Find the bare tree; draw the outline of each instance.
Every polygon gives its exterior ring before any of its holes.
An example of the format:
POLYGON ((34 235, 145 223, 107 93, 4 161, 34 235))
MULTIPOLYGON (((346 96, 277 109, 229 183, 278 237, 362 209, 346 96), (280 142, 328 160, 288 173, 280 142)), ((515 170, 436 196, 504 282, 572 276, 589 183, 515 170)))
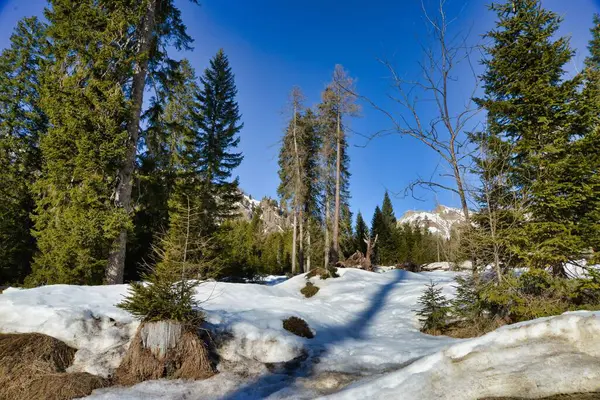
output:
MULTIPOLYGON (((396 70, 389 60, 379 60, 386 68, 391 76, 393 91, 388 96, 400 109, 391 111, 363 96, 360 98, 388 118, 392 125, 390 129, 383 130, 371 135, 369 139, 384 135, 395 134, 412 137, 425 145, 439 155, 444 169, 436 178, 436 172, 428 179, 419 178, 408 185, 406 192, 414 193, 416 187, 424 187, 435 191, 444 190, 458 195, 466 222, 470 221, 465 175, 469 158, 467 130, 473 129, 476 123, 473 119, 480 109, 472 100, 478 88, 478 78, 471 61, 471 54, 478 48, 468 44, 469 33, 450 35, 448 28, 454 20, 449 20, 445 11, 446 0, 440 0, 435 15, 430 13, 422 2, 423 13, 428 27, 430 43, 422 46, 424 61, 419 63, 421 78, 416 80, 405 79, 396 70), (472 83, 469 96, 464 104, 456 105, 456 91, 458 76, 466 71, 471 75, 472 83), (452 178, 453 184, 444 183, 444 178, 452 178)), ((461 83, 461 89, 471 84, 461 83)))
POLYGON ((371 258, 373 250, 374 249, 378 239, 378 233, 372 241, 371 237, 367 234, 366 233, 363 239, 366 244, 367 244, 367 248, 365 258, 365 268, 371 270, 372 266, 371 258))

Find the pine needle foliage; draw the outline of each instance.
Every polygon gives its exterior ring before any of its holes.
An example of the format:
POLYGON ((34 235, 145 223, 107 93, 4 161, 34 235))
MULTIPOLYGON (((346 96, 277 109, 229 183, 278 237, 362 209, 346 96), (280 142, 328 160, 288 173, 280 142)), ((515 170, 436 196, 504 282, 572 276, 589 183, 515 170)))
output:
POLYGON ((445 296, 442 293, 442 288, 440 288, 432 281, 430 281, 425 290, 418 300, 418 304, 422 307, 417 313, 421 326, 421 330, 424 332, 431 332, 438 331, 446 325, 449 311, 450 311, 449 303, 445 296))

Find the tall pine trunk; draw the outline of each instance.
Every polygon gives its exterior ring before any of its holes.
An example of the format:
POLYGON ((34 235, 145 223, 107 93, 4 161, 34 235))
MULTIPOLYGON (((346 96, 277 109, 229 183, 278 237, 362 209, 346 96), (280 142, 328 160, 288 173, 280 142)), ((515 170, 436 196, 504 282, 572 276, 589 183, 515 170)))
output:
POLYGON ((330 211, 330 205, 329 196, 326 196, 325 207, 325 240, 324 253, 325 251, 324 258, 324 267, 327 268, 329 264, 330 252, 330 242, 329 233, 330 211))
POLYGON ((310 223, 309 221, 307 228, 307 256, 305 268, 305 272, 309 272, 311 269, 311 236, 310 223))
POLYGON ((298 240, 299 246, 298 258, 299 266, 299 270, 303 273, 305 268, 304 263, 304 226, 303 219, 304 221, 304 216, 302 211, 300 211, 299 214, 299 236, 298 240))
MULTIPOLYGON (((125 162, 118 175, 118 182, 115 193, 115 206, 123 209, 128 217, 132 212, 131 198, 132 188, 132 178, 135 165, 139 134, 139 126, 148 65, 148 53, 150 49, 155 23, 155 16, 158 0, 149 0, 144 18, 141 25, 141 32, 136 55, 138 60, 135 64, 132 87, 132 101, 131 116, 127 126, 128 138, 126 157, 125 162)), ((108 260, 105 279, 107 284, 118 284, 123 283, 126 250, 128 233, 126 228, 123 228, 113 243, 108 260)))
POLYGON ((293 212, 293 235, 292 256, 292 274, 296 274, 297 272, 296 266, 296 262, 297 236, 297 213, 295 209, 293 212))
MULTIPOLYGON (((294 104, 293 129, 293 138, 295 158, 296 180, 294 198, 294 209, 295 226, 299 225, 299 263, 300 269, 302 272, 304 268, 303 251, 303 217, 302 212, 300 209, 300 201, 301 183, 300 174, 301 170, 300 166, 299 153, 297 141, 297 114, 298 110, 296 104, 294 104), (299 222, 298 220, 299 215, 299 222)), ((294 247, 296 244, 296 239, 294 235, 294 247)), ((296 234, 296 228, 294 234, 296 234)), ((295 274, 295 267, 294 272, 295 274)))
POLYGON ((337 119, 337 143, 336 166, 336 176, 335 199, 334 219, 333 224, 331 262, 336 263, 339 259, 339 231, 340 209, 340 201, 341 167, 341 139, 340 114, 338 110, 337 119))

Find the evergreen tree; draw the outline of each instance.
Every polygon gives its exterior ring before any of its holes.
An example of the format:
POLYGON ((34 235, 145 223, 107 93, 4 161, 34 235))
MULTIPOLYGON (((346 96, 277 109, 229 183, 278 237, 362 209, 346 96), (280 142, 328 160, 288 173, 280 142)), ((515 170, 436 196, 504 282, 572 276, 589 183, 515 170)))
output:
MULTIPOLYGON (((185 205, 188 196, 196 203, 200 193, 196 162, 199 150, 194 144, 196 134, 194 117, 196 96, 199 90, 194 70, 188 60, 184 59, 173 68, 170 78, 160 84, 151 100, 151 105, 144 116, 148 124, 142 135, 142 140, 147 152, 140 154, 140 164, 136 176, 138 183, 134 189, 137 200, 137 211, 134 217, 134 229, 129 239, 125 276, 126 280, 138 280, 137 266, 150 262, 156 237, 162 232, 166 231, 169 225, 169 199, 179 196, 179 206, 185 205)), ((197 208, 199 204, 191 204, 197 208)))
MULTIPOLYGON (((379 242, 379 238, 383 231, 384 237, 385 235, 386 227, 382 212, 378 205, 377 205, 372 218, 371 227, 371 237, 373 241, 378 236, 378 244, 379 242)), ((376 245, 374 249, 373 248, 373 253, 371 259, 374 264, 380 263, 379 250, 379 245, 376 245)))
POLYGON ((45 14, 49 22, 48 35, 52 43, 53 62, 49 65, 42 78, 41 106, 49 119, 49 130, 40 140, 43 162, 41 178, 34 183, 36 195, 35 233, 40 251, 35 258, 28 284, 33 285, 56 283, 101 283, 110 250, 122 227, 130 227, 128 215, 113 202, 119 169, 125 159, 126 128, 129 109, 126 92, 121 84, 129 74, 129 49, 125 46, 114 46, 115 38, 123 38, 123 26, 128 26, 135 18, 135 13, 121 4, 54 0, 45 14))
POLYGON ((39 149, 39 139, 47 129, 47 119, 40 106, 40 76, 49 56, 47 44, 45 40, 45 26, 35 18, 27 18, 20 21, 10 39, 11 45, 0 54, 0 179, 1 183, 0 188, 0 283, 21 283, 30 270, 30 263, 36 247, 35 241, 30 232, 32 225, 31 214, 35 205, 30 188, 41 168, 41 157, 39 149))
MULTIPOLYGON (((322 138, 321 161, 322 169, 321 180, 323 184, 325 216, 324 226, 326 235, 325 254, 325 263, 336 263, 339 257, 341 232, 340 225, 346 207, 349 212, 349 180, 350 176, 349 167, 348 145, 346 130, 346 121, 348 117, 356 115, 358 108, 355 103, 354 82, 340 65, 336 65, 333 80, 322 93, 322 102, 318 105, 319 123, 322 138), (331 240, 328 239, 331 233, 331 240)), ((352 225, 347 225, 346 229, 352 225)))
POLYGON ((219 222, 232 217, 236 210, 236 203, 241 200, 241 193, 238 187, 238 178, 231 180, 232 170, 239 166, 243 159, 243 154, 232 151, 238 147, 240 139, 239 134, 244 124, 240 123, 241 117, 236 99, 237 91, 232 70, 227 57, 221 48, 217 53, 200 79, 200 91, 197 97, 197 108, 196 121, 199 134, 194 145, 198 150, 197 167, 203 183, 202 193, 203 211, 206 217, 206 231, 214 230, 219 222))
POLYGON ((362 252, 364 254, 366 254, 367 248, 367 244, 364 240, 369 237, 369 229, 360 212, 357 213, 355 229, 354 242, 355 250, 362 252))
POLYGON ((421 330, 425 332, 438 331, 446 325, 448 314, 450 310, 449 303, 448 301, 442 293, 442 288, 436 287, 435 283, 432 280, 429 285, 427 285, 425 290, 418 300, 418 304, 422 307, 417 313, 422 326, 421 330))
MULTIPOLYGON (((137 165, 137 158, 139 146, 140 120, 143 113, 144 95, 149 76, 155 82, 159 82, 170 75, 177 62, 169 58, 167 49, 172 48, 189 50, 192 40, 186 33, 186 28, 181 19, 181 13, 172 0, 145 0, 141 1, 123 0, 112 0, 100 3, 87 0, 83 2, 71 0, 54 0, 53 4, 61 3, 68 7, 73 3, 78 7, 94 7, 103 16, 108 15, 117 32, 113 33, 111 44, 127 52, 127 58, 116 64, 127 68, 126 74, 116 81, 123 86, 122 90, 126 93, 129 104, 126 126, 127 139, 124 143, 124 161, 119 165, 113 199, 120 213, 127 216, 118 224, 119 234, 112 244, 107 266, 105 281, 110 284, 122 283, 124 274, 127 243, 134 209, 132 201, 133 178, 137 165)), ((91 25, 72 25, 83 30, 101 30, 103 26, 91 25)), ((190 0, 196 4, 197 0, 190 0)))
POLYGON ((576 185, 565 169, 571 140, 581 133, 573 130, 573 111, 580 79, 563 80, 565 66, 574 55, 567 38, 555 38, 561 19, 554 13, 542 8, 539 0, 515 0, 500 4, 493 4, 490 9, 498 14, 497 28, 486 35, 493 41, 486 49, 490 57, 483 62, 487 70, 483 76, 485 95, 479 102, 488 112, 488 129, 490 134, 512 144, 510 182, 527 205, 529 216, 527 221, 510 239, 512 248, 532 266, 543 267, 552 266, 556 271, 574 255, 580 256, 585 245, 579 234, 574 211, 578 209, 582 198, 576 185))
POLYGON ((399 243, 398 232, 396 226, 396 218, 394 214, 393 207, 388 193, 386 190, 384 197, 381 210, 382 216, 382 223, 379 229, 378 252, 379 262, 383 264, 395 264, 399 261, 398 256, 398 241, 399 243))

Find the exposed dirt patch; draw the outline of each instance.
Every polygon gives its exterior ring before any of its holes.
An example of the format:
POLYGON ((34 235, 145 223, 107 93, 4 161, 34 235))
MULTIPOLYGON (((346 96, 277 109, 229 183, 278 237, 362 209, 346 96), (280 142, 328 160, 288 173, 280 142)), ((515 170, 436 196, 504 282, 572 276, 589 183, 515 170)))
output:
MULTIPOLYGON (((600 399, 600 392, 596 392, 594 393, 586 393, 564 394, 560 394, 552 396, 540 398, 537 398, 537 400, 596 400, 600 399)), ((518 397, 485 397, 477 400, 529 400, 528 398, 518 397)))
POLYGON ((283 328, 292 333, 298 336, 307 338, 312 339, 314 335, 306 321, 300 318, 293 316, 283 320, 283 328))

